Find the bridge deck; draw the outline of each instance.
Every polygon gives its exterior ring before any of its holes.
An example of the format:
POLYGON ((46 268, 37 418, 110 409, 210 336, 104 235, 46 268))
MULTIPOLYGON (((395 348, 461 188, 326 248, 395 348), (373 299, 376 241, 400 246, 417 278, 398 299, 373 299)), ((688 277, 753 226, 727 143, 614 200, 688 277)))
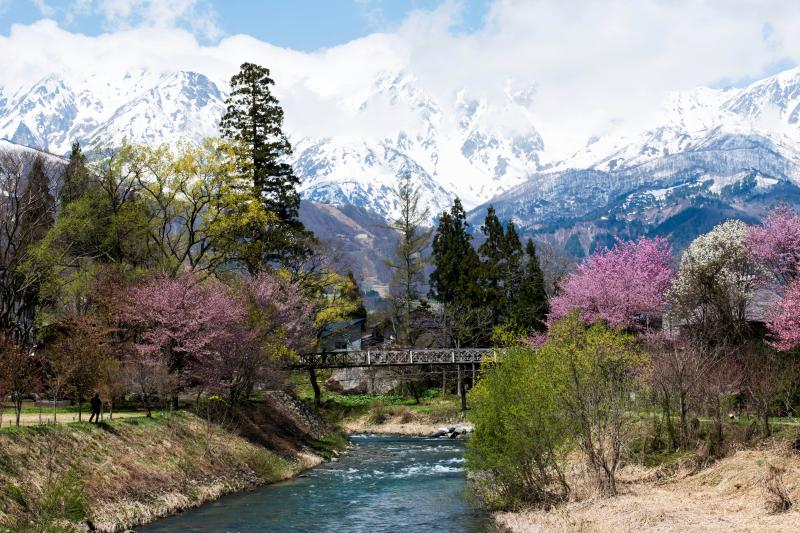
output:
POLYGON ((476 363, 480 364, 484 361, 491 361, 496 362, 502 354, 502 349, 492 348, 464 348, 460 349, 404 349, 372 350, 333 352, 304 354, 291 366, 296 369, 321 368, 344 368, 386 366, 432 365, 451 365, 476 363))

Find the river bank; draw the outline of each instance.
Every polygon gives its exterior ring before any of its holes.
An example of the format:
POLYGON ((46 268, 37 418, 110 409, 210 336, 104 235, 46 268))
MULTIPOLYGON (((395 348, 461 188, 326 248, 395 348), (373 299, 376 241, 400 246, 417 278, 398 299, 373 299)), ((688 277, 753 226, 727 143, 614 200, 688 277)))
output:
POLYGON ((581 488, 572 500, 547 511, 539 510, 499 513, 495 515, 497 523, 508 533, 534 533, 569 531, 584 532, 674 532, 689 531, 727 533, 732 531, 753 532, 796 532, 800 521, 800 513, 796 508, 800 503, 800 457, 793 442, 776 441, 755 449, 741 450, 704 468, 699 468, 690 460, 677 462, 667 467, 648 468, 632 465, 624 467, 620 474, 620 494, 613 498, 600 498, 581 488), (789 501, 792 508, 781 510, 789 501), (782 497, 776 495, 780 491, 784 492, 782 497))
POLYGON ((254 407, 251 414, 219 425, 184 411, 152 418, 132 418, 95 425, 86 423, 2 429, 0 437, 0 531, 84 531, 95 527, 99 531, 121 531, 213 501, 224 495, 287 479, 321 463, 342 444, 339 440, 322 438, 320 424, 296 402, 279 397, 281 401, 269 400, 254 407))

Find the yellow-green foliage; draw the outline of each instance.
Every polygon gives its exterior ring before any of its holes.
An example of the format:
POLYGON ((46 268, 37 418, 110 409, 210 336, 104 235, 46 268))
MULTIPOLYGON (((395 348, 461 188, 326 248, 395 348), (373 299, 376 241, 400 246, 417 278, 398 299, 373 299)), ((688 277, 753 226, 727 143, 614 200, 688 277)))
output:
POLYGON ((3 429, 0 434, 0 531, 68 531, 81 521, 88 520, 102 530, 123 529, 203 502, 223 494, 255 484, 289 478, 300 467, 260 447, 190 414, 181 413, 167 417, 127 419, 99 425, 84 424, 3 429))
POLYGON ((614 490, 614 473, 620 459, 626 428, 631 422, 626 416, 631 393, 638 388, 637 378, 645 369, 647 359, 635 346, 633 336, 599 324, 585 326, 575 314, 566 317, 550 328, 547 342, 538 350, 523 348, 510 349, 502 364, 489 368, 473 392, 474 406, 472 417, 476 429, 468 448, 468 463, 471 470, 479 473, 476 485, 486 502, 495 507, 512 508, 526 502, 546 506, 566 496, 569 490, 562 473, 566 453, 574 446, 578 447, 598 473, 598 482, 610 490, 614 490))
POLYGON ((563 416, 563 407, 556 391, 563 376, 554 375, 557 370, 536 352, 526 348, 515 348, 508 351, 502 365, 497 365, 480 380, 472 393, 473 407, 471 418, 475 425, 475 433, 469 441, 467 457, 469 469, 489 478, 479 479, 476 487, 485 503, 498 508, 514 508, 526 502, 548 504, 566 496, 568 488, 562 481, 561 465, 571 446, 571 422, 563 416))

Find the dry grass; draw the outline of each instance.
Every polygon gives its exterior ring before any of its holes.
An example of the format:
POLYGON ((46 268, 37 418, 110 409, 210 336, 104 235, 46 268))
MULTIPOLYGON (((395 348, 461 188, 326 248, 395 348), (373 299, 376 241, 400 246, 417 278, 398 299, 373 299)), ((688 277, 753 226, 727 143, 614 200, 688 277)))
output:
POLYGON ((683 461, 671 469, 628 466, 621 471, 621 494, 615 498, 600 498, 587 491, 577 491, 578 497, 552 511, 527 511, 516 513, 498 513, 497 522, 509 531, 522 533, 566 531, 589 532, 679 532, 687 531, 718 532, 795 532, 800 530, 800 513, 786 506, 786 501, 796 501, 800 494, 800 456, 782 441, 757 450, 741 450, 699 471, 693 461, 683 461))
POLYGON ((38 501, 47 485, 67 473, 78 476, 89 504, 88 520, 100 531, 118 531, 210 501, 224 494, 258 484, 285 479, 315 462, 309 455, 288 460, 192 415, 181 413, 166 418, 121 420, 98 426, 86 424, 24 428, 0 431, 0 523, 21 530, 32 530, 38 501))
POLYGON ((430 435, 440 427, 460 422, 458 416, 444 418, 413 410, 405 406, 399 406, 385 412, 382 422, 376 423, 370 414, 354 419, 347 419, 341 422, 341 429, 346 433, 366 433, 396 435, 430 435))

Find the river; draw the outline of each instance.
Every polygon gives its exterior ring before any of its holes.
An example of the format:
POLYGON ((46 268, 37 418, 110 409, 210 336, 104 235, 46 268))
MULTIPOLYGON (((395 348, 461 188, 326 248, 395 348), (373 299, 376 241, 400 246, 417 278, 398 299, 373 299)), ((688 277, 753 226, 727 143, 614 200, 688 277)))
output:
POLYGON ((459 440, 367 435, 355 435, 350 437, 354 445, 340 460, 324 464, 292 480, 264 487, 251 492, 229 496, 191 511, 136 529, 141 533, 170 532, 343 532, 362 533, 394 532, 409 533, 424 532, 481 533, 492 530, 490 518, 470 503, 464 471, 464 443, 459 440))

